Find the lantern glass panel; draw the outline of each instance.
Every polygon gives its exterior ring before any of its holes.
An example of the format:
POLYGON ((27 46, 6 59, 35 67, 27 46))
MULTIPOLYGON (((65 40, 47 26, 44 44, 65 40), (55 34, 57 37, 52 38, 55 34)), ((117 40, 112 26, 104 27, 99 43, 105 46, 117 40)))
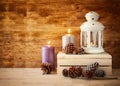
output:
POLYGON ((87 45, 87 32, 86 31, 82 31, 82 42, 81 46, 86 47, 87 45))
POLYGON ((98 37, 98 32, 96 31, 91 31, 90 34, 90 43, 91 47, 95 46, 93 47, 98 47, 98 39, 97 41, 98 37))
POLYGON ((82 31, 81 34, 81 46, 83 47, 87 47, 87 45, 90 45, 90 47, 95 47, 98 48, 96 47, 101 48, 103 45, 103 32, 101 31, 90 31, 90 34, 87 33, 87 31, 82 31), (88 42, 88 37, 90 37, 90 42, 88 42), (91 44, 88 44, 89 43, 91 44))

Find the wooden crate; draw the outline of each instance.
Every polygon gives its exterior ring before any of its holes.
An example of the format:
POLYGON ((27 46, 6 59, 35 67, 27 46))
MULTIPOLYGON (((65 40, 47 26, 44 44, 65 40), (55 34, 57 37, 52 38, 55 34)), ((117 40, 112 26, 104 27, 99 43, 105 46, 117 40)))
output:
POLYGON ((65 54, 61 52, 60 51, 57 55, 57 72, 58 74, 62 74, 62 70, 65 68, 69 68, 70 66, 79 65, 83 68, 92 63, 97 62, 99 63, 99 68, 97 69, 101 69, 105 71, 106 73, 106 75, 112 75, 112 56, 111 55, 107 53, 95 54, 90 54, 76 55, 70 54, 72 55, 68 54, 65 54))

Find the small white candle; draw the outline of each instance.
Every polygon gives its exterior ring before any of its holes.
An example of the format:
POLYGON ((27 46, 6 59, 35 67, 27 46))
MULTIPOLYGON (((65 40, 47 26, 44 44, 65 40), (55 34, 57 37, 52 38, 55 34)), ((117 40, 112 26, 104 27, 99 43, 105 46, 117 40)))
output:
POLYGON ((68 34, 67 34, 63 36, 62 37, 62 48, 63 50, 68 43, 73 43, 74 44, 75 43, 75 39, 74 35, 71 34, 71 29, 68 29, 68 34))
POLYGON ((90 47, 96 47, 97 49, 96 45, 92 42, 90 43, 90 47))

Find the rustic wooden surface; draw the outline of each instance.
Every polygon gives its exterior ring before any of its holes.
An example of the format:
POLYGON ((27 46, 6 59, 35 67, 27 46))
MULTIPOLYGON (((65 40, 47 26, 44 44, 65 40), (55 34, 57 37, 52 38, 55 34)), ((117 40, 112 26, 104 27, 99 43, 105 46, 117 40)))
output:
POLYGON ((41 68, 0 68, 0 86, 120 86, 120 69, 118 69, 114 70, 114 75, 117 75, 118 79, 108 80, 91 80, 75 79, 68 78, 61 76, 60 76, 56 74, 46 75, 42 75, 42 73, 40 69, 41 68))
POLYGON ((41 61, 41 47, 46 44, 48 40, 51 40, 53 45, 55 46, 56 52, 61 51, 62 42, 61 41, 61 37, 65 34, 66 34, 68 28, 71 28, 72 32, 72 34, 74 34, 76 38, 76 46, 79 47, 80 37, 79 39, 80 31, 79 26, 85 21, 86 21, 84 16, 87 12, 92 11, 98 12, 100 15, 100 22, 101 22, 105 25, 104 36, 104 47, 106 51, 110 53, 113 57, 113 68, 120 68, 120 34, 119 36, 120 30, 119 26, 120 24, 120 0, 68 0, 0 0, 0 67, 5 67, 9 68, 10 67, 40 67, 41 61))

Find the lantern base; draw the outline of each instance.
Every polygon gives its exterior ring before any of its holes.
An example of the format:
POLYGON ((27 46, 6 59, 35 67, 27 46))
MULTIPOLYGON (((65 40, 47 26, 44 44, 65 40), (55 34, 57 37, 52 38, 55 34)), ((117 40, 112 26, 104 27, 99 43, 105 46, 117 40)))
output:
POLYGON ((104 51, 104 49, 102 48, 96 48, 90 47, 92 48, 84 48, 85 52, 88 53, 94 53, 92 54, 97 53, 103 53, 104 51))

